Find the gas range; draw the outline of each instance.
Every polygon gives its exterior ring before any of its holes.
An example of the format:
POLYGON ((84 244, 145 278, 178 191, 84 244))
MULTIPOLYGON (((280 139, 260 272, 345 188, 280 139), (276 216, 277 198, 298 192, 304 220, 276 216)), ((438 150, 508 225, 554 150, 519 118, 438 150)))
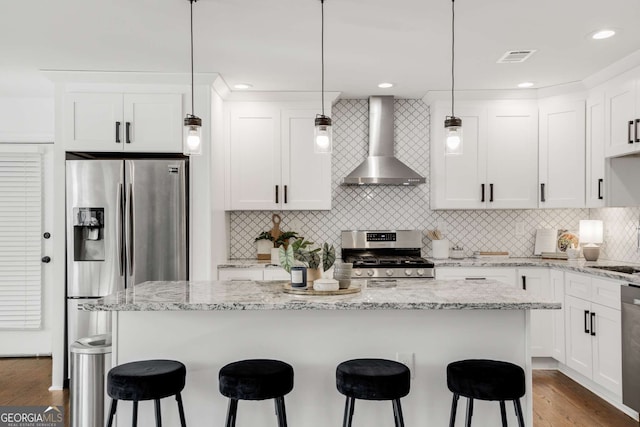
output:
POLYGON ((421 257, 422 233, 418 230, 359 230, 357 231, 342 231, 341 235, 342 245, 342 258, 344 262, 353 263, 353 270, 352 277, 357 278, 434 278, 434 263, 421 257))

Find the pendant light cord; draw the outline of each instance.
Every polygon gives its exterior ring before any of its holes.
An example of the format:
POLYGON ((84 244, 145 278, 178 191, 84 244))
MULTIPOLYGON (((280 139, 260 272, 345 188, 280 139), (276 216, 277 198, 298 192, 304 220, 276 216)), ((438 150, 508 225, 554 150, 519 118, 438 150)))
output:
POLYGON ((192 97, 191 101, 192 107, 192 111, 191 115, 194 116, 194 59, 193 36, 193 4, 195 0, 190 0, 190 26, 191 48, 191 87, 192 97))
POLYGON ((455 47, 455 31, 454 27, 455 19, 455 11, 454 4, 455 0, 452 0, 452 45, 451 49, 452 53, 451 68, 451 75, 452 87, 451 91, 452 105, 452 116, 455 117, 454 108, 454 92, 455 82, 454 69, 455 47))
POLYGON ((320 0, 321 2, 321 64, 322 72, 321 70, 322 102, 322 116, 326 115, 325 114, 324 101, 324 0, 320 0))

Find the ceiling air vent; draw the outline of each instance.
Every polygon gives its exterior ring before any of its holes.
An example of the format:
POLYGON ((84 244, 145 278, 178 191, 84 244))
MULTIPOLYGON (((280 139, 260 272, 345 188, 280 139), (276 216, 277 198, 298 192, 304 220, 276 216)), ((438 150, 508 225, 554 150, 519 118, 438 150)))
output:
POLYGON ((529 58, 532 54, 536 52, 536 50, 516 50, 512 51, 507 51, 496 63, 519 63, 523 62, 529 58))

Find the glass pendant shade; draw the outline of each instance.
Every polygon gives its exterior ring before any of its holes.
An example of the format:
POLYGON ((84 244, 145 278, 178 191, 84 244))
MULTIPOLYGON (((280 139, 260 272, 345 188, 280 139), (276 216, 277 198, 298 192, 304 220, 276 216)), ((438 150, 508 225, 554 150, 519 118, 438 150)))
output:
POLYGON ((463 138, 462 119, 455 117, 448 117, 445 121, 445 155, 459 155, 463 154, 463 138))
POLYGON ((332 153, 332 123, 330 118, 324 115, 320 115, 315 119, 314 142, 314 153, 332 153))
POLYGON ((192 115, 188 115, 184 120, 183 145, 183 154, 188 155, 202 155, 202 119, 192 115))

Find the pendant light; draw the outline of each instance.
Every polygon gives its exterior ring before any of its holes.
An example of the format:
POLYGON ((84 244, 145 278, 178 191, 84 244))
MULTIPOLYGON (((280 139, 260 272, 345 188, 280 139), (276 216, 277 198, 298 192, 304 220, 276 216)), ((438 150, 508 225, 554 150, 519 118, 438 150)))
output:
POLYGON ((184 155, 201 155, 202 151, 202 120, 198 117, 194 115, 194 82, 193 49, 193 3, 198 0, 188 0, 190 3, 190 24, 191 58, 191 114, 187 114, 184 120, 183 151, 184 155))
POLYGON ((332 153, 332 123, 331 118, 325 115, 324 102, 324 0, 320 0, 321 4, 321 54, 322 76, 322 114, 316 115, 315 121, 314 142, 314 153, 332 153))
POLYGON ((454 68, 455 44, 455 31, 454 27, 455 19, 455 11, 454 4, 455 0, 452 0, 452 46, 451 69, 451 79, 452 83, 451 90, 451 102, 452 106, 451 115, 445 118, 445 155, 458 155, 463 153, 462 120, 454 115, 454 89, 455 85, 454 68))

